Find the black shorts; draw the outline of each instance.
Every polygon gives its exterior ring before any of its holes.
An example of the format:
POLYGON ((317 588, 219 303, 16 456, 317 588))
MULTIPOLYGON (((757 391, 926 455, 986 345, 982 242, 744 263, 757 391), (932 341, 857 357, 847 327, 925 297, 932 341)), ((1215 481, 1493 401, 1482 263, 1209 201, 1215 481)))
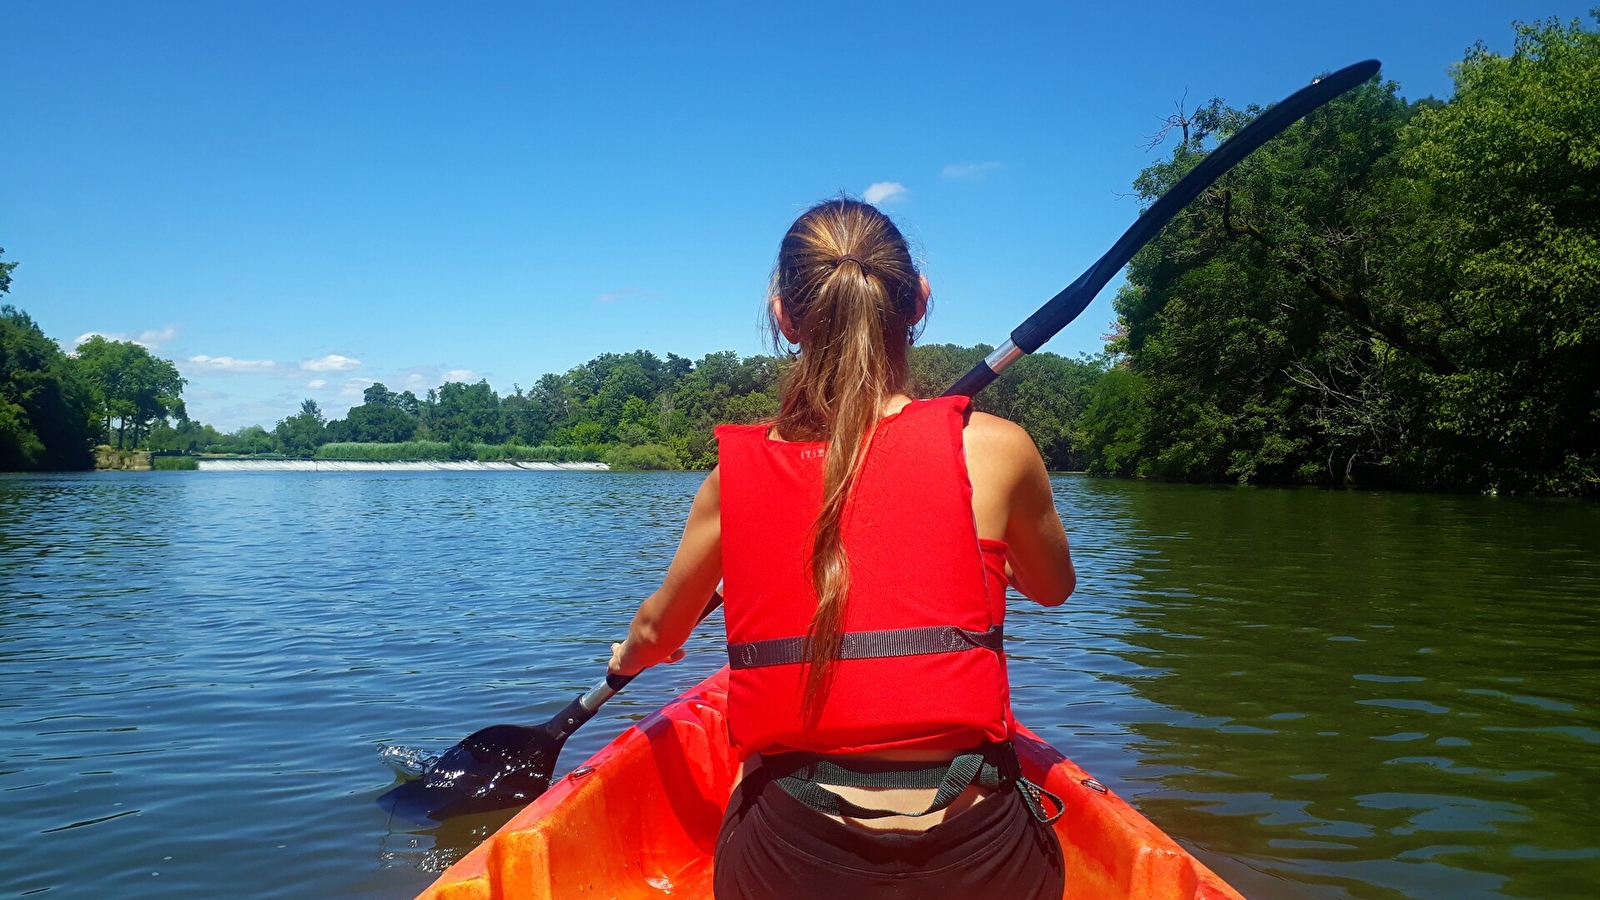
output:
POLYGON ((1058 900, 1063 896, 1064 872, 1061 850, 1053 829, 1034 818, 1018 790, 1009 787, 922 833, 873 832, 832 819, 799 802, 758 768, 736 788, 727 808, 715 851, 714 894, 716 900, 872 900, 876 898, 1005 898, 1009 900, 1058 900))

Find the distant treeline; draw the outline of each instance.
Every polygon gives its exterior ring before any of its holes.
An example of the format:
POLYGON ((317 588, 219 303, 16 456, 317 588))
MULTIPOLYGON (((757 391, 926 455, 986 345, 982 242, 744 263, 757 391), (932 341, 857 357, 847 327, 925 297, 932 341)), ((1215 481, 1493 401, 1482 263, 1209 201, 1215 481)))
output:
MULTIPOLYGON (((1338 484, 1600 496, 1600 91, 1600 34, 1575 21, 1519 26, 1515 51, 1503 57, 1475 47, 1456 68, 1452 99, 1406 102, 1393 82, 1372 81, 1309 116, 1226 175, 1135 257, 1116 301, 1118 332, 1101 357, 1070 359, 1043 352, 1023 359, 978 398, 977 406, 1023 424, 1052 468, 1174 480, 1338 484)), ((329 420, 311 399, 269 431, 256 425, 227 435, 185 418, 176 369, 133 345, 95 338, 67 357, 20 311, 0 309, 0 469, 82 467, 92 441, 192 452, 440 458, 597 458, 634 468, 704 468, 715 463, 714 425, 772 417, 782 358, 715 353, 697 360, 642 351, 604 355, 501 397, 486 383, 448 383, 419 397, 374 383, 342 419, 329 420)), ((1213 101, 1167 120, 1176 148, 1135 180, 1136 193, 1151 201, 1257 113, 1213 101)), ((933 345, 912 350, 913 394, 937 395, 991 348, 933 345)), ((0 263, 0 292, 8 288, 12 263, 0 263)))
MULTIPOLYGON (((771 417, 777 410, 777 382, 785 361, 771 356, 742 357, 732 352, 713 353, 695 361, 669 353, 664 360, 648 350, 622 354, 605 354, 561 374, 545 374, 532 387, 501 396, 487 383, 448 383, 420 398, 376 383, 365 390, 362 404, 349 409, 343 419, 327 419, 315 400, 305 400, 299 412, 278 422, 273 430, 252 426, 229 435, 193 421, 159 426, 147 441, 153 449, 219 453, 274 454, 354 459, 602 460, 627 468, 708 468, 717 461, 713 428, 723 422, 752 422, 771 417)), ((1034 435, 1053 467, 1080 468, 1086 463, 1072 430, 1104 365, 1042 353, 1023 361, 980 398, 980 407, 1019 421, 1034 435)), ((914 391, 936 395, 992 348, 933 345, 912 349, 914 391)))

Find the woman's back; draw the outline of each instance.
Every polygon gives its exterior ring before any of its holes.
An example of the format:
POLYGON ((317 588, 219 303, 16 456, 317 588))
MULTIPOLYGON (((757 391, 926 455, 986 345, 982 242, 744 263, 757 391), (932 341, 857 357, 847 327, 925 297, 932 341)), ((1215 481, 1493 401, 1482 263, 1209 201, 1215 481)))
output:
POLYGON ((850 594, 840 623, 846 638, 827 685, 827 701, 811 714, 802 705, 807 665, 805 637, 818 604, 807 566, 812 524, 822 503, 826 445, 819 442, 774 440, 767 425, 718 428, 724 590, 731 677, 728 717, 734 742, 744 753, 868 754, 890 749, 942 750, 948 755, 1010 737, 1009 702, 1001 645, 1005 609, 1006 549, 1002 539, 984 540, 975 530, 963 435, 968 398, 957 397, 906 403, 876 422, 841 522, 839 540, 850 562, 850 594))
POLYGON ((1002 419, 968 412, 967 397, 914 402, 906 396, 910 347, 930 295, 898 227, 871 205, 843 198, 820 203, 799 217, 783 238, 769 296, 773 334, 795 346, 781 384, 778 414, 772 424, 719 429, 721 462, 699 490, 679 549, 661 588, 642 603, 626 641, 615 646, 611 670, 622 675, 678 655, 711 588, 723 580, 731 668, 728 719, 731 736, 755 766, 730 799, 716 853, 716 895, 722 897, 1061 896, 1061 856, 1038 790, 1024 780, 1014 749, 1002 646, 1006 583, 1047 606, 1063 602, 1074 584, 1070 555, 1041 458, 1024 431, 1002 419), (924 809, 877 803, 884 788, 924 809), (857 827, 869 820, 905 827, 890 831, 857 827))

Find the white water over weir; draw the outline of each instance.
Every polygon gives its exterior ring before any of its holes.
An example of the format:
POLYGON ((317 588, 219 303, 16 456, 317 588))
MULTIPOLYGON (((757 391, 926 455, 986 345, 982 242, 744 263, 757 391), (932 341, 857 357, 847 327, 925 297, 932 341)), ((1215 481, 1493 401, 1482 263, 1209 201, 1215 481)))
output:
POLYGON ((380 472, 419 471, 608 471, 609 465, 598 462, 478 461, 402 461, 305 459, 297 460, 207 459, 199 459, 198 466, 201 471, 257 472, 380 472))

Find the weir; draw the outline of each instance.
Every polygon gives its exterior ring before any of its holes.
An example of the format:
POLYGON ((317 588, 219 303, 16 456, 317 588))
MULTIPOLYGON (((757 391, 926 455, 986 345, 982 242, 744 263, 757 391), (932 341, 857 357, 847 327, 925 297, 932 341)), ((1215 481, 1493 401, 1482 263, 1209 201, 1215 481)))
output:
POLYGON ((200 471, 261 472, 383 472, 416 471, 608 471, 610 466, 598 462, 485 461, 405 461, 300 459, 296 460, 206 459, 199 459, 198 463, 200 471))

